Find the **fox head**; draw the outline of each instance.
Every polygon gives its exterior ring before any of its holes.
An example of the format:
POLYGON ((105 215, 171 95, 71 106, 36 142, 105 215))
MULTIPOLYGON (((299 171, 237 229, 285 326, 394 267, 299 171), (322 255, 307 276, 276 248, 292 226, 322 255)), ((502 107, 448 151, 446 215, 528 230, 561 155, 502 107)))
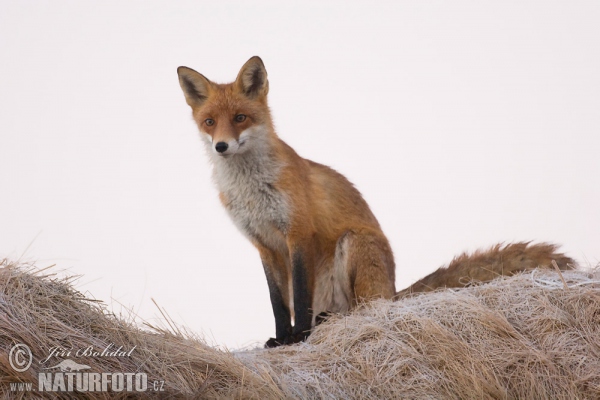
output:
POLYGON ((266 138, 272 130, 272 124, 267 102, 268 87, 267 72, 261 59, 256 56, 251 58, 244 64, 233 83, 225 84, 213 83, 201 74, 189 68, 183 66, 178 68, 179 83, 184 93, 186 101, 192 109, 193 117, 204 139, 210 147, 212 153, 218 156, 226 157, 243 153, 256 146, 266 138))

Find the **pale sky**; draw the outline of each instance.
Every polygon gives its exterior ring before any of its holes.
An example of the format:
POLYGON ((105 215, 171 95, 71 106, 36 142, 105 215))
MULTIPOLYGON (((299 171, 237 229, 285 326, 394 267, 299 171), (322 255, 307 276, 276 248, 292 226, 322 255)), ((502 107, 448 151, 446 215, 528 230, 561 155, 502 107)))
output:
POLYGON ((154 324, 159 314, 151 297, 179 323, 213 343, 233 348, 261 343, 275 334, 266 282, 258 254, 233 225, 218 202, 206 154, 177 80, 176 68, 183 64, 218 82, 232 81, 245 61, 256 54, 263 59, 270 79, 270 104, 278 134, 302 156, 335 168, 357 185, 378 218, 394 249, 397 267, 397 289, 401 289, 465 251, 504 242, 527 240, 555 242, 584 265, 598 263, 600 252, 600 1, 517 1, 287 2, 117 1, 90 2, 58 1, 0 2, 0 257, 36 261, 39 268, 56 263, 55 272, 81 275, 76 288, 106 302, 117 313, 123 304, 154 324))

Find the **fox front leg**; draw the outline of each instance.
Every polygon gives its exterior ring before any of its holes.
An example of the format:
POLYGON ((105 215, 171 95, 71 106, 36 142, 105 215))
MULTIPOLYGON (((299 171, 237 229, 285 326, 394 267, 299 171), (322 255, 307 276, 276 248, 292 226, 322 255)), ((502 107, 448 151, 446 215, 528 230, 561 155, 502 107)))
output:
POLYGON ((309 268, 310 252, 298 249, 292 252, 292 280, 294 304, 294 318, 295 322, 291 336, 287 337, 284 344, 291 344, 300 342, 305 340, 310 334, 312 326, 312 291, 313 281, 310 274, 311 270, 309 268))
POLYGON ((312 253, 310 245, 289 244, 291 250, 286 254, 277 252, 258 245, 268 285, 275 321, 276 337, 268 340, 264 346, 268 348, 301 342, 309 336, 312 326, 312 293, 313 279, 311 279, 312 253), (293 296, 294 325, 292 328, 290 304, 293 296), (290 285, 293 292, 290 294, 290 285))
POLYGON ((272 269, 263 262, 263 266, 265 270, 273 312, 275 320, 276 336, 275 338, 271 338, 265 343, 265 347, 268 348, 276 347, 287 343, 292 334, 292 329, 290 312, 289 307, 284 300, 283 294, 280 286, 272 273, 272 269))
POLYGON ((289 300, 288 267, 285 258, 273 251, 257 244, 261 258, 268 286, 275 322, 275 329, 276 333, 274 338, 270 338, 265 344, 266 348, 276 347, 285 344, 289 339, 292 334, 291 314, 289 304, 289 300))

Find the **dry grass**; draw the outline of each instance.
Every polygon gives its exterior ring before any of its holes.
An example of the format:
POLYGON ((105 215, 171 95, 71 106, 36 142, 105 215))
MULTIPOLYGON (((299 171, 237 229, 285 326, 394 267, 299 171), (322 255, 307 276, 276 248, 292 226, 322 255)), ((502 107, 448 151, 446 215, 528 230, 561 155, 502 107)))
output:
MULTIPOLYGON (((539 270, 479 286, 416 295, 396 302, 382 301, 372 302, 346 316, 333 316, 313 333, 307 343, 276 349, 227 352, 211 348, 189 334, 140 327, 128 320, 110 314, 102 303, 88 300, 72 287, 70 280, 34 271, 31 266, 15 266, 4 260, 0 274, 0 387, 3 397, 14 398, 24 395, 9 391, 9 382, 32 382, 37 389, 38 375, 48 364, 39 364, 51 348, 80 349, 92 346, 101 350, 111 343, 130 349, 136 345, 131 357, 113 358, 89 357, 71 358, 92 368, 85 372, 146 372, 150 381, 165 380, 166 393, 153 394, 158 397, 193 398, 361 398, 502 399, 507 398, 600 399, 600 270, 563 272, 567 289, 556 272, 539 270), (15 343, 26 343, 35 355, 29 371, 18 373, 11 368, 7 355, 15 343)), ((46 398, 102 398, 102 393, 45 393, 46 398)), ((151 393, 104 393, 104 398, 148 398, 151 393)))

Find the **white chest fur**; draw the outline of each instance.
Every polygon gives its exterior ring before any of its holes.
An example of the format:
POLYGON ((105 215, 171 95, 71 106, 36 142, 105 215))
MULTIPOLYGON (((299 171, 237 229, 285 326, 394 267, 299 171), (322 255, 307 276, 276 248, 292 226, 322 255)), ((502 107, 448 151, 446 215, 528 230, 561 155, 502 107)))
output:
POLYGON ((282 165, 271 156, 269 149, 264 146, 259 146, 240 154, 236 154, 225 158, 212 154, 214 165, 213 178, 219 190, 226 196, 226 210, 238 228, 247 236, 274 250, 286 245, 282 235, 285 231, 289 221, 289 203, 284 194, 275 189, 274 185, 278 178, 282 165))

